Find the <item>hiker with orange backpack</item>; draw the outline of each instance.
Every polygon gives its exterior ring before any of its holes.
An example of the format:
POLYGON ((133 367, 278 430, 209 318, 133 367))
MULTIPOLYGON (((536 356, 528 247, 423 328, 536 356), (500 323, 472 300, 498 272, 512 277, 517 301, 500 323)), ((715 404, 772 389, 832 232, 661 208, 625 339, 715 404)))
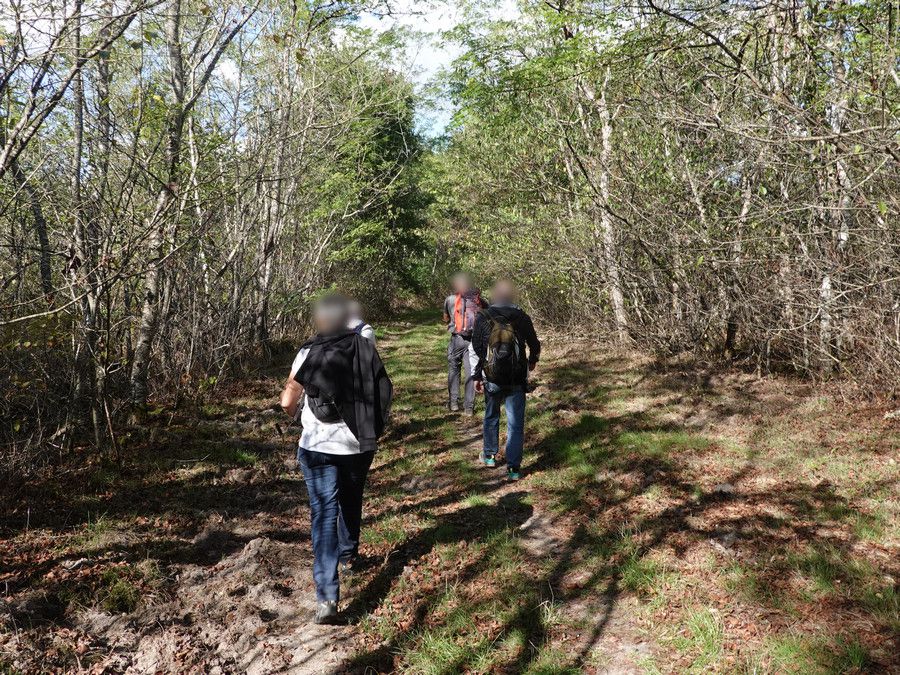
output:
POLYGON ((495 467, 499 446, 500 407, 505 406, 507 418, 506 459, 508 480, 515 481, 520 479, 524 440, 525 407, 528 373, 534 369, 540 357, 541 348, 531 317, 515 304, 516 290, 512 282, 501 280, 494 285, 491 296, 492 304, 478 315, 472 335, 472 350, 476 357, 473 377, 477 391, 485 394, 485 411, 483 429, 483 448, 480 459, 486 467, 495 467))
POLYGON ((459 412, 461 370, 464 383, 464 408, 467 415, 474 415, 475 397, 474 382, 472 378, 473 370, 470 358, 470 342, 477 315, 486 306, 477 288, 474 288, 468 275, 464 273, 457 273, 452 280, 452 287, 454 292, 445 299, 443 310, 443 318, 451 335, 447 353, 448 365, 448 390, 449 398, 448 407, 451 412, 459 412))

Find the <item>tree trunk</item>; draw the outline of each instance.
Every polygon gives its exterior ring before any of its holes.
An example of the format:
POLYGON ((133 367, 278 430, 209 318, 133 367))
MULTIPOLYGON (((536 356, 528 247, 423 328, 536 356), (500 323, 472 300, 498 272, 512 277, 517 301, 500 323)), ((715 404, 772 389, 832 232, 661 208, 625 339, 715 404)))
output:
MULTIPOLYGON (((835 292, 840 286, 839 274, 846 255, 850 234, 851 183, 839 142, 832 145, 833 156, 832 165, 829 169, 829 180, 827 184, 834 196, 827 215, 831 228, 830 252, 820 286, 820 342, 822 371, 829 374, 841 360, 842 332, 841 327, 834 324, 839 310, 834 305, 835 292)), ((834 13, 832 30, 829 41, 831 68, 831 103, 827 112, 827 125, 832 134, 839 136, 843 133, 847 106, 845 83, 846 72, 843 51, 845 22, 840 13, 844 5, 843 0, 838 0, 829 5, 829 9, 834 13)))
POLYGON ((99 441, 100 429, 95 395, 96 391, 95 374, 93 365, 95 357, 97 300, 96 296, 95 257, 88 233, 82 182, 84 138, 84 99, 81 2, 75 8, 74 47, 77 72, 72 84, 74 113, 73 152, 71 171, 71 180, 74 256, 70 263, 74 295, 81 295, 82 333, 79 337, 75 360, 75 399, 73 409, 77 412, 90 406, 95 437, 99 441))
POLYGON ((26 174, 20 167, 17 160, 13 160, 10 165, 11 172, 16 183, 21 185, 27 196, 34 223, 34 227, 40 252, 39 267, 42 290, 48 302, 52 302, 54 291, 52 277, 51 252, 46 220, 41 204, 40 197, 26 174))
POLYGON ((171 74, 170 82, 174 100, 170 106, 166 126, 166 183, 161 186, 157 195, 156 204, 148 223, 150 259, 144 281, 144 293, 139 327, 134 350, 131 379, 131 403, 138 416, 145 407, 148 395, 148 376, 151 350, 157 327, 167 215, 177 189, 178 170, 184 123, 184 109, 186 80, 181 48, 181 0, 171 0, 166 21, 166 33, 171 74))
POLYGON ((600 120, 600 146, 597 159, 597 174, 594 200, 599 210, 599 235, 603 268, 606 276, 611 306, 619 340, 624 342, 628 337, 628 319, 626 311, 617 251, 616 234, 611 215, 610 169, 612 160, 612 117, 607 99, 607 89, 610 77, 610 71, 607 67, 599 96, 585 82, 580 85, 584 95, 591 103, 600 120))

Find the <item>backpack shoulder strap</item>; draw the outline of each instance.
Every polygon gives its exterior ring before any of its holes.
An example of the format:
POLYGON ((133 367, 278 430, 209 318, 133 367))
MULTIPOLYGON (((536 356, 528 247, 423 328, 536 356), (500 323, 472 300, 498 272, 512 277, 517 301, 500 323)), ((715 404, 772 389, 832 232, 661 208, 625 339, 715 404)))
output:
POLYGON ((501 313, 496 310, 492 310, 492 307, 487 307, 482 311, 487 315, 489 319, 495 323, 500 323, 500 322, 511 325, 513 324, 514 319, 513 317, 509 317, 501 313))

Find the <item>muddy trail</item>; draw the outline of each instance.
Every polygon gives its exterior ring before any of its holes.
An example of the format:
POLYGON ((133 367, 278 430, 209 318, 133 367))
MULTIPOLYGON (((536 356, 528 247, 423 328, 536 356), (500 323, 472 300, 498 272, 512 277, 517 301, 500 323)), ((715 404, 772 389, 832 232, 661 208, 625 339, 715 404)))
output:
POLYGON ((275 403, 290 359, 255 378, 223 386, 188 410, 157 409, 150 423, 126 437, 121 463, 84 455, 41 478, 9 485, 0 502, 0 672, 132 673, 527 672, 883 672, 899 669, 898 652, 898 425, 875 406, 849 408, 807 385, 619 353, 599 353, 589 344, 550 335, 530 403, 523 481, 507 484, 502 465, 493 471, 479 466, 480 420, 448 413, 445 406, 445 336, 437 325, 418 316, 391 324, 378 339, 396 387, 395 418, 371 471, 363 527, 364 570, 341 582, 346 626, 318 627, 309 622, 315 605, 305 487, 294 462, 297 429, 288 429, 275 403))

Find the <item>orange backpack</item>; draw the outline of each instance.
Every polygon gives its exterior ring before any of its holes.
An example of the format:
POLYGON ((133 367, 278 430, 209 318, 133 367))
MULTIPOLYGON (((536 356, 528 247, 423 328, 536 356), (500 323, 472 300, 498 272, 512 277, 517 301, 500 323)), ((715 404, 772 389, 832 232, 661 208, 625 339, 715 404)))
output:
POLYGON ((479 291, 474 290, 464 294, 457 294, 454 306, 454 333, 458 334, 464 337, 471 337, 474 327, 476 317, 482 306, 482 303, 479 291))

